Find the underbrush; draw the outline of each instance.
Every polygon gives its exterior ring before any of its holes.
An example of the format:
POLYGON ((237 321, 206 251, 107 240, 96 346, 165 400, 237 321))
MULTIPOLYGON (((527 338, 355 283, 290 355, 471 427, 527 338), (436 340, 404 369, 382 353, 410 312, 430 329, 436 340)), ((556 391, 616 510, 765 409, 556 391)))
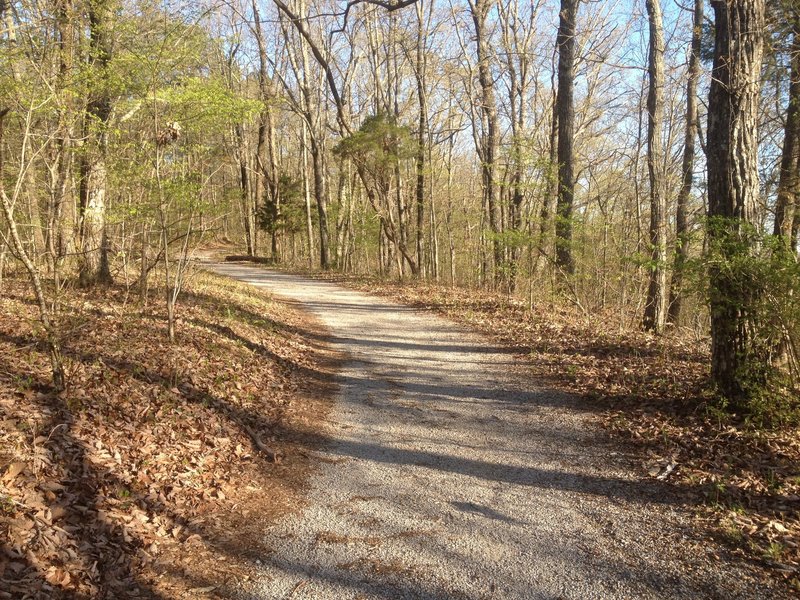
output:
POLYGON ((0 301, 0 598, 107 598, 196 597, 202 593, 226 595, 230 588, 249 577, 250 562, 261 549, 264 525, 277 516, 299 507, 310 464, 307 451, 319 438, 320 423, 329 404, 319 387, 327 376, 319 360, 325 351, 307 317, 247 286, 203 273, 192 278, 180 300, 177 343, 168 344, 162 290, 154 289, 146 307, 131 300, 122 286, 89 292, 72 289, 60 298, 60 324, 68 381, 67 391, 56 393, 50 388, 47 351, 38 340, 37 314, 24 280, 6 279, 0 301))

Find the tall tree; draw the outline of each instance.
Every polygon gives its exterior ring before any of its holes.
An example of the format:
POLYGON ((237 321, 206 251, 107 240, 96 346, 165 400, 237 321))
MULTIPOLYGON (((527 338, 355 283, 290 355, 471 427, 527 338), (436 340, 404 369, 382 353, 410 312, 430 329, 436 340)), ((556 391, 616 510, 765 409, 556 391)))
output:
POLYGON ((684 149, 681 169, 682 183, 676 202, 676 242, 670 293, 668 316, 668 322, 676 326, 680 320, 683 304, 683 276, 689 254, 689 237, 688 204, 692 188, 697 130, 698 111, 697 106, 697 85, 700 74, 700 60, 704 6, 704 0, 695 0, 690 54, 688 67, 686 92, 687 98, 684 149))
POLYGON ((87 104, 84 130, 85 148, 81 164, 80 223, 81 255, 79 277, 83 285, 110 282, 111 276, 108 255, 108 235, 106 219, 108 175, 107 162, 108 138, 108 124, 111 113, 111 94, 108 69, 111 58, 113 17, 111 0, 91 0, 88 4, 90 38, 89 47, 89 63, 94 75, 94 84, 90 90, 90 97, 87 104))
MULTIPOLYGON (((525 198, 524 172, 526 167, 525 146, 524 142, 528 103, 528 89, 531 79, 531 42, 535 27, 535 22, 540 4, 531 4, 526 26, 524 15, 520 15, 520 6, 516 0, 510 0, 499 3, 499 18, 502 28, 503 49, 507 78, 509 118, 511 130, 511 163, 509 180, 510 200, 508 207, 510 229, 518 234, 522 234, 524 230, 523 209, 525 198)), ((509 254, 508 277, 508 288, 513 291, 516 287, 518 266, 521 253, 521 244, 518 238, 513 243, 509 254)))
POLYGON ((647 103, 648 118, 647 141, 647 159, 650 190, 650 225, 649 230, 651 254, 650 276, 643 322, 645 329, 658 333, 662 333, 666 320, 667 295, 666 278, 666 202, 662 130, 664 106, 663 94, 664 86, 664 45, 663 22, 660 0, 646 0, 649 28, 648 76, 649 80, 647 103))
POLYGON ((792 234, 797 206, 798 184, 798 170, 800 158, 800 26, 798 10, 793 3, 785 9, 785 15, 790 27, 792 39, 789 50, 790 54, 790 74, 789 97, 784 129, 784 136, 777 193, 776 210, 773 234, 782 237, 785 243, 793 247, 795 240, 792 234))
POLYGON ((470 0, 469 4, 475 31, 476 54, 478 65, 478 78, 481 90, 480 116, 482 124, 482 132, 479 149, 479 157, 481 161, 482 184, 490 228, 493 236, 494 281, 499 280, 503 263, 503 250, 499 235, 501 231, 498 187, 496 179, 498 142, 499 137, 497 108, 494 90, 494 78, 492 71, 488 25, 488 17, 495 0, 470 0))
POLYGON ((425 206, 426 184, 426 157, 429 146, 427 88, 427 19, 425 14, 426 8, 430 13, 435 0, 430 0, 430 8, 424 0, 419 0, 415 6, 417 19, 416 59, 414 63, 414 72, 417 84, 418 116, 416 167, 416 246, 417 262, 421 275, 425 277, 424 240, 425 206))
MULTIPOLYGON (((259 60, 259 68, 258 72, 260 99, 263 103, 263 108, 259 117, 256 153, 255 157, 260 176, 257 180, 255 199, 257 208, 264 202, 268 203, 268 209, 277 224, 280 214, 279 172, 275 140, 275 118, 271 105, 274 95, 271 89, 271 84, 267 70, 268 66, 267 50, 257 1, 253 0, 252 4, 253 18, 253 31, 256 38, 259 60), (262 178, 266 186, 261 184, 262 178)), ((279 258, 279 247, 278 243, 279 229, 276 225, 271 231, 271 256, 276 263, 279 258)))
POLYGON ((737 408, 745 408, 756 387, 762 383, 762 367, 768 359, 767 351, 753 322, 753 309, 758 301, 759 290, 742 283, 739 271, 744 258, 753 251, 752 231, 759 191, 757 130, 765 11, 764 0, 713 0, 715 31, 714 58, 708 108, 707 152, 709 213, 709 244, 713 254, 709 271, 712 345, 712 376, 720 392, 737 408))
POLYGON ((575 265, 572 250, 572 219, 574 196, 574 135, 575 121, 574 98, 574 84, 576 53, 576 21, 580 0, 561 0, 560 21, 556 44, 559 52, 558 69, 558 84, 556 106, 558 129, 557 150, 558 172, 558 187, 556 231, 556 265, 566 276, 575 272, 575 265))

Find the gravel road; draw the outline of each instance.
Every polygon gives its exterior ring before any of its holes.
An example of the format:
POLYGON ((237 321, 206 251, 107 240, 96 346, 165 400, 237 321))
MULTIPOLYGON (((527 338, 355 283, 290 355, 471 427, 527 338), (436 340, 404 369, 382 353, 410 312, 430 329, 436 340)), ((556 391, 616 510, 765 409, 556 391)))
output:
POLYGON ((349 357, 339 377, 340 392, 326 433, 334 440, 318 454, 322 470, 314 477, 306 510, 279 523, 267 533, 272 552, 261 559, 261 573, 241 594, 245 599, 453 599, 780 598, 785 596, 748 566, 727 561, 724 552, 693 533, 686 513, 666 484, 637 476, 580 409, 578 399, 538 387, 526 374, 524 363, 507 351, 441 317, 328 283, 239 264, 214 264, 211 269, 301 303, 330 329, 332 344, 349 357))

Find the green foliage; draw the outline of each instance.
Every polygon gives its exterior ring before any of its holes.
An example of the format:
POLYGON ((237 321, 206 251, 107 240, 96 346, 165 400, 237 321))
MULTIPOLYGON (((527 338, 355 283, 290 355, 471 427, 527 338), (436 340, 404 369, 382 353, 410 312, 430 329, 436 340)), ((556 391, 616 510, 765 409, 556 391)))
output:
POLYGON ((198 202, 200 197, 201 187, 200 179, 198 173, 187 173, 189 174, 175 176, 163 182, 163 193, 165 200, 174 206, 191 210, 196 210, 199 206, 198 202))
POLYGON ((710 64, 713 60, 714 56, 715 38, 715 27, 712 21, 706 20, 703 24, 702 28, 700 57, 702 61, 710 64))
POLYGON ((177 84, 160 90, 157 95, 158 100, 162 102, 166 118, 178 121, 185 130, 207 134, 223 131, 232 124, 246 121, 252 118, 261 110, 263 105, 260 101, 248 99, 235 94, 221 80, 205 77, 190 77, 177 84))
POLYGON ((745 392, 742 399, 720 398, 720 405, 743 413, 759 425, 797 420, 800 410, 797 394, 800 375, 798 364, 800 344, 800 263, 781 238, 762 234, 751 226, 731 219, 715 217, 707 222, 708 248, 704 257, 689 265, 694 279, 704 283, 700 287, 713 310, 723 315, 738 315, 747 343, 738 350, 736 375, 745 392))
POLYGON ((637 267, 643 268, 648 271, 654 271, 660 264, 663 265, 660 261, 653 259, 652 255, 646 254, 640 252, 636 252, 623 258, 623 262, 631 264, 637 267))
POLYGON ((257 218, 259 227, 270 234, 279 231, 296 233, 305 229, 306 217, 302 180, 293 178, 288 175, 281 175, 278 182, 278 192, 280 200, 280 209, 272 202, 264 202, 258 207, 257 218))
POLYGON ((499 241, 502 247, 510 249, 515 248, 517 249, 526 247, 530 244, 534 243, 539 239, 534 235, 532 235, 526 231, 510 229, 500 232, 493 232, 488 230, 484 233, 490 241, 499 241))
POLYGON ((395 117, 380 113, 365 119, 358 131, 341 141, 333 150, 335 155, 352 159, 360 163, 377 176, 394 168, 400 161, 414 157, 417 148, 410 131, 407 127, 399 125, 395 117))

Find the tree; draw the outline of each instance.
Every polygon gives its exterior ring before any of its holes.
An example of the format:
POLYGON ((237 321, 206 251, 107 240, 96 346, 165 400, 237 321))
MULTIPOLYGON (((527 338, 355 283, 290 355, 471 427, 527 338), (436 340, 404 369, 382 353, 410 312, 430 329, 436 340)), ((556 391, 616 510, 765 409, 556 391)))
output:
MULTIPOLYGON (((271 89, 271 84, 267 70, 268 66, 267 51, 257 1, 253 0, 252 6, 254 25, 253 29, 257 44, 258 52, 258 72, 260 99, 263 104, 263 108, 259 117, 256 153, 256 162, 260 176, 257 180, 255 199, 256 213, 261 214, 263 205, 268 204, 268 212, 279 219, 281 209, 280 178, 275 139, 275 123, 274 112, 270 104, 273 100, 274 94, 271 89), (262 177, 266 183, 267 193, 263 193, 262 177), (265 154, 268 150, 268 160, 265 154)), ((279 257, 278 229, 271 229, 271 252, 273 260, 277 261, 279 257)))
MULTIPOLYGON (((516 238, 511 245, 508 268, 508 288, 513 291, 516 287, 521 248, 521 240, 525 239, 523 205, 526 197, 524 178, 528 160, 526 156, 526 124, 529 86, 533 77, 531 66, 532 58, 531 42, 535 29, 535 24, 540 4, 531 5, 526 24, 525 14, 520 14, 519 3, 514 0, 509 0, 498 4, 500 21, 502 26, 503 51, 505 55, 505 68, 508 80, 508 101, 511 135, 510 180, 507 185, 510 190, 510 200, 508 207, 511 235, 516 238)), ((543 204, 543 213, 547 213, 546 200, 543 204)))
MULTIPOLYGON (((418 113, 417 148, 416 163, 416 186, 415 190, 416 208, 416 245, 417 263, 423 276, 425 275, 424 268, 424 233, 425 211, 426 177, 426 157, 429 147, 427 92, 427 36, 428 25, 424 11, 429 7, 424 0, 420 0, 416 5, 417 24, 416 53, 414 71, 417 87, 418 113)), ((430 0, 431 9, 435 0, 430 0)))
MULTIPOLYGON (((353 136, 353 131, 345 102, 340 92, 330 57, 332 52, 323 52, 323 47, 315 40, 303 19, 282 0, 272 0, 278 9, 292 23, 322 71, 336 114, 336 119, 342 136, 353 136)), ((364 170, 361 164, 357 162, 356 167, 369 201, 378 216, 383 230, 391 243, 397 248, 408 265, 413 275, 417 275, 419 271, 418 265, 405 243, 391 212, 387 213, 381 210, 378 203, 379 191, 371 187, 369 174, 364 170)), ((311 130, 311 143, 312 165, 317 159, 321 170, 315 172, 315 194, 318 194, 319 222, 320 242, 320 251, 323 267, 328 269, 327 236, 327 214, 319 200, 326 201, 325 182, 323 168, 322 139, 315 140, 311 130), (315 142, 317 153, 315 157, 315 142)), ((417 0, 402 0, 394 3, 377 0, 357 0, 349 3, 342 14, 344 18, 344 26, 330 34, 345 32, 351 8, 362 3, 380 6, 390 13, 413 4, 417 0)))
MULTIPOLYGON (((5 120, 11 110, 0 106, 0 203, 8 228, 9 243, 12 247, 17 257, 23 264, 28 274, 39 311, 39 318, 44 331, 46 343, 49 351, 53 386, 57 390, 63 389, 67 383, 63 363, 61 344, 56 329, 53 312, 50 308, 45 292, 40 271, 34 263, 24 246, 19 232, 14 214, 15 199, 8 196, 3 182, 5 157, 3 148, 5 120)), ((0 15, 4 14, 0 9, 0 15)))
MULTIPOLYGON (((9 107, 0 104, 0 204, 7 228, 7 234, 3 233, 3 241, 7 243, 23 265, 28 275, 39 312, 39 317, 44 333, 45 342, 49 353, 53 386, 57 390, 62 390, 66 385, 66 376, 63 363, 61 343, 57 331, 54 312, 45 294, 41 271, 34 262, 24 244, 17 225, 15 210, 21 187, 16 184, 10 196, 5 189, 5 132, 6 120, 12 111, 9 107)), ((0 0, 0 23, 4 28, 6 40, 0 37, 0 43, 7 41, 12 48, 16 43, 15 29, 16 25, 10 12, 10 5, 4 0, 0 0)), ((32 166, 21 161, 16 174, 17 183, 21 180, 25 172, 32 166)), ((22 142, 23 147, 27 147, 29 143, 30 129, 25 127, 22 142)), ((26 122, 30 123, 32 114, 26 115, 26 122)))
POLYGON ((715 35, 712 80, 709 95, 707 145, 709 216, 708 234, 711 251, 709 271, 712 348, 711 369, 713 379, 722 395, 736 408, 745 408, 764 383, 769 350, 759 337, 753 309, 759 299, 760 290, 743 284, 740 269, 754 249, 753 234, 756 205, 759 193, 758 158, 758 114, 765 11, 764 0, 713 0, 712 5, 714 12, 715 35))
POLYGON ((558 187, 556 231, 556 265, 564 275, 572 275, 576 269, 572 252, 572 217, 574 197, 574 130, 575 126, 574 95, 574 76, 576 53, 576 24, 578 8, 580 0, 561 0, 560 22, 556 44, 559 52, 558 69, 558 84, 556 106, 558 128, 557 149, 558 171, 558 187))
POLYGON ((109 74, 109 64, 111 60, 112 36, 112 11, 111 0, 93 0, 88 3, 89 16, 90 42, 89 60, 95 82, 90 91, 90 97, 87 105, 84 132, 86 148, 81 165, 80 222, 81 255, 80 266, 80 280, 83 285, 91 285, 97 283, 107 283, 111 281, 108 252, 108 233, 106 224, 108 173, 107 162, 108 140, 108 126, 112 108, 109 74))
POLYGON ((478 148, 478 153, 481 163, 482 183, 490 229, 493 236, 492 240, 495 282, 499 281, 503 264, 503 252, 500 237, 501 229, 499 209, 498 190, 496 179, 498 144, 498 117, 495 97, 487 19, 494 4, 494 0, 469 0, 469 4, 475 32, 476 55, 478 63, 478 78, 481 91, 480 110, 481 132, 478 148))
POLYGON ((704 5, 704 0, 695 0, 691 45, 686 88, 686 118, 684 148, 681 170, 682 176, 682 184, 676 201, 676 242, 669 301, 668 322, 676 326, 680 321, 684 297, 682 286, 684 272, 689 255, 689 240, 688 204, 692 188, 695 152, 695 139, 698 133, 697 128, 698 111, 697 106, 697 85, 700 73, 700 60, 704 5))
POLYGON ((666 200, 662 136, 664 72, 664 36, 660 0, 646 0, 650 35, 648 67, 649 82, 647 103, 648 117, 647 144, 647 159, 650 188, 650 225, 649 229, 651 253, 650 276, 643 323, 645 329, 658 333, 662 333, 666 320, 667 296, 666 275, 666 200))
POLYGON ((797 242, 795 225, 796 213, 800 212, 797 207, 798 183, 798 173, 800 158, 800 15, 795 5, 790 4, 784 11, 791 32, 790 57, 790 70, 789 95, 784 128, 784 136, 780 167, 773 234, 781 237, 784 244, 790 248, 794 248, 797 242))

